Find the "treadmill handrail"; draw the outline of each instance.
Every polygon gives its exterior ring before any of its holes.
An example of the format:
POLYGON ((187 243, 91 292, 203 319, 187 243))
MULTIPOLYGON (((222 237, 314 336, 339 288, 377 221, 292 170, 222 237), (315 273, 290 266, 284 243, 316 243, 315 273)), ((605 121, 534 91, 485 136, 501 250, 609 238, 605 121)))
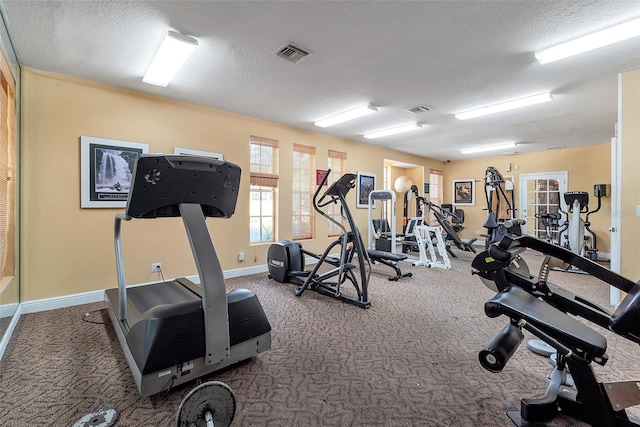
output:
POLYGON ((127 309, 127 300, 126 285, 122 253, 121 236, 121 221, 129 221, 133 218, 123 213, 118 213, 115 218, 114 231, 114 241, 117 276, 119 295, 119 320, 122 321, 126 320, 128 316, 127 309))

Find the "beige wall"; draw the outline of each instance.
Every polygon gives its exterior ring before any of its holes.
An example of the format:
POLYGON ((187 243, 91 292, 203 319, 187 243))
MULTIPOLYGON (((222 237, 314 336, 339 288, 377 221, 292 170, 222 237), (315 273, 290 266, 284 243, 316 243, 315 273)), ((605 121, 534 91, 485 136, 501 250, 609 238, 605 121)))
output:
MULTIPOLYGON (((375 173, 381 189, 384 159, 416 164, 427 169, 441 167, 442 163, 398 152, 362 144, 212 109, 86 81, 23 68, 22 153, 23 176, 22 225, 22 300, 26 301, 110 288, 116 285, 113 240, 113 220, 118 209, 80 209, 80 135, 148 143, 152 152, 172 153, 174 146, 225 153, 225 159, 240 165, 243 171, 240 195, 235 215, 230 219, 209 219, 208 223, 223 269, 228 270, 266 264, 267 245, 250 246, 248 242, 249 135, 255 135, 280 140, 280 186, 278 239, 291 238, 291 198, 287 189, 291 188, 292 143, 299 143, 317 147, 316 168, 326 170, 328 149, 348 152, 348 170, 375 173), (245 262, 237 262, 237 253, 245 252, 245 262)), ((153 220, 135 220, 123 224, 123 248, 128 284, 157 280, 156 273, 150 273, 151 262, 162 262, 165 278, 197 274, 180 219, 153 220)), ((318 238, 304 243, 309 250, 321 252, 328 244, 329 238, 318 238)), ((361 229, 366 234, 367 210, 351 208, 361 229)), ((327 221, 317 216, 315 236, 327 236, 327 221)), ((355 190, 347 196, 351 207, 355 206, 355 190)))
POLYGON ((621 102, 621 119, 620 126, 622 165, 621 198, 621 247, 620 270, 622 275, 634 281, 640 279, 640 266, 638 252, 640 232, 640 218, 636 217, 636 207, 640 205, 640 69, 622 74, 621 102))
MULTIPOLYGON (((520 193, 519 174, 568 170, 569 176, 568 189, 592 192, 593 184, 610 182, 610 150, 608 142, 590 147, 523 155, 504 156, 453 162, 449 164, 234 114, 86 81, 23 68, 22 151, 22 300, 26 301, 114 287, 116 283, 113 242, 113 219, 117 209, 80 209, 80 135, 149 143, 151 152, 171 153, 174 146, 225 153, 225 159, 239 164, 244 171, 236 213, 230 220, 212 219, 208 222, 223 268, 227 270, 265 265, 268 245, 248 245, 248 135, 279 139, 281 146, 278 239, 291 238, 291 197, 286 189, 291 188, 292 143, 299 143, 317 147, 316 168, 326 169, 328 149, 348 152, 348 171, 364 171, 377 174, 377 189, 382 187, 384 159, 415 164, 427 171, 433 168, 444 170, 446 203, 451 201, 451 179, 476 178, 476 206, 465 208, 467 228, 462 237, 472 237, 485 221, 482 180, 487 166, 494 165, 505 175, 514 175, 517 199, 520 193), (237 262, 237 253, 245 252, 245 262, 237 262), (508 162, 514 167, 510 173, 503 170, 508 162)), ((158 279, 150 270, 151 262, 162 262, 165 278, 197 273, 181 222, 177 219, 135 220, 122 226, 127 283, 139 283, 158 279)), ((639 176, 638 71, 625 76, 625 126, 623 130, 623 210, 635 213, 635 205, 640 203, 638 188, 639 176)), ((623 216, 622 273, 631 278, 640 277, 636 251, 639 224, 632 214, 623 216)), ((609 252, 610 198, 604 198, 601 212, 592 216, 593 230, 597 233, 599 251, 609 252)), ((355 192, 351 192, 347 200, 365 236, 367 209, 355 209, 355 192)), ((319 237, 303 243, 307 249, 320 252, 327 246, 329 238, 319 237)), ((327 222, 317 216, 315 236, 326 236, 327 222)), ((423 177, 415 177, 418 185, 423 177)))
MULTIPOLYGON (((478 230, 482 233, 486 231, 482 226, 487 219, 486 200, 484 192, 484 180, 485 171, 488 166, 494 166, 504 175, 512 175, 514 179, 516 208, 520 208, 520 198, 523 194, 519 186, 520 174, 564 171, 568 171, 567 191, 588 191, 590 198, 590 210, 594 210, 596 206, 593 191, 594 184, 611 184, 610 142, 593 146, 517 155, 487 157, 487 158, 456 161, 446 164, 444 171, 445 184, 444 193, 444 202, 452 202, 452 180, 473 178, 476 182, 475 206, 471 207, 465 206, 465 229, 462 234, 463 238, 475 237, 478 230), (511 172, 506 171, 507 164, 511 164, 511 172)), ((610 240, 609 229, 611 222, 611 197, 603 197, 601 211, 590 216, 591 228, 596 234, 598 250, 607 254, 610 250, 610 240)), ((612 135, 614 130, 612 123, 612 135)))

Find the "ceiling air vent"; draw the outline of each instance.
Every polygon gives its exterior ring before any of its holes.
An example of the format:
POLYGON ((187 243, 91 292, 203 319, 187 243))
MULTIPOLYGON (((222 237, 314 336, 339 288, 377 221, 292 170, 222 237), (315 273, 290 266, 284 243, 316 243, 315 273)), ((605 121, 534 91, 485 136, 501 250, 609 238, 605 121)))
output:
POLYGON ((408 111, 416 114, 430 111, 430 108, 424 105, 420 105, 412 108, 409 108, 408 111))
POLYGON ((560 146, 546 147, 546 150, 553 150, 564 149, 568 147, 564 145, 563 145, 560 146))
POLYGON ((286 44, 274 52, 275 55, 286 60, 295 64, 299 63, 301 61, 309 55, 310 53, 294 45, 290 41, 286 44))

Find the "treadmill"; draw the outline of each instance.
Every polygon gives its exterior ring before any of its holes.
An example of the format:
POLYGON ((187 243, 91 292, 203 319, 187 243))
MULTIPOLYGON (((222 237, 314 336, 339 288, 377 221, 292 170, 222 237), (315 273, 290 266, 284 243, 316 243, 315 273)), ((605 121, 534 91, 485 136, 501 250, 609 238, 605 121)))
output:
POLYGON ((240 167, 232 163, 206 157, 175 155, 140 155, 135 162, 130 190, 125 212, 116 214, 114 232, 118 288, 105 290, 105 302, 115 331, 141 396, 147 397, 257 355, 271 348, 271 327, 256 295, 251 290, 237 289, 227 293, 222 269, 205 222, 206 217, 229 218, 234 213, 238 194, 241 172, 240 167), (121 241, 121 222, 133 219, 150 219, 180 216, 183 220, 199 276, 199 284, 184 278, 126 288, 121 241))

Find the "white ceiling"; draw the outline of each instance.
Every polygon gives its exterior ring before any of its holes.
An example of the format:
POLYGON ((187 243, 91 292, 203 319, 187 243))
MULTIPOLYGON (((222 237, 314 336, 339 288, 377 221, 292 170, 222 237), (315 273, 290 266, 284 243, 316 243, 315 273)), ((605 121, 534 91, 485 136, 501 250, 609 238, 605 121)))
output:
POLYGON ((609 142, 617 119, 617 74, 640 67, 640 37, 543 66, 535 61, 534 51, 640 16, 640 3, 636 1, 235 1, 0 1, 3 13, 19 62, 25 66, 84 78, 234 112, 296 127, 390 148, 444 161, 468 158, 457 150, 479 145, 512 141, 519 142, 516 152, 533 152, 561 146, 571 147, 609 142), (166 89, 145 84, 141 78, 168 29, 198 38, 200 47, 166 89), (455 113, 545 91, 553 91, 555 101, 514 111, 463 121, 453 118, 455 113), (368 102, 380 108, 378 113, 326 129, 315 127, 312 122, 368 102), (364 133, 414 121, 426 124, 423 128, 400 135, 365 141, 364 133), (272 53, 289 41, 312 53, 296 65, 277 57, 272 53), (423 104, 432 110, 417 114, 406 111, 423 104))

